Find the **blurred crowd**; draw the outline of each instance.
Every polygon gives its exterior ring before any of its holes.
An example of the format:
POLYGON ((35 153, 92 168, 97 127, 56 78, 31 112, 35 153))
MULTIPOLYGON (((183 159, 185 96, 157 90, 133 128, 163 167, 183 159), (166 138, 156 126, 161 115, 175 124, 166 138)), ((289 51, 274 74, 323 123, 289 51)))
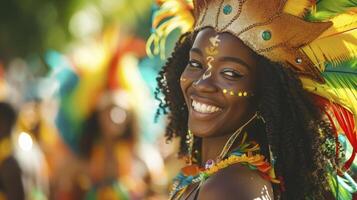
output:
MULTIPOLYGON (((181 166, 177 163, 175 140, 169 146, 164 138, 165 119, 161 117, 154 122, 159 96, 155 97, 156 75, 164 61, 163 56, 147 56, 146 51, 146 41, 150 35, 151 16, 156 7, 151 0, 136 1, 96 0, 80 1, 64 0, 60 2, 52 0, 36 0, 31 3, 19 1, 1 1, 0 6, 0 200, 96 200, 146 199, 151 200, 167 199, 169 183, 181 166)), ((173 44, 168 43, 166 47, 169 54, 173 44)))
POLYGON ((101 199, 105 200, 126 199, 167 199, 166 195, 168 176, 170 176, 163 165, 170 162, 170 151, 164 143, 153 145, 140 143, 136 117, 132 110, 126 104, 122 93, 103 93, 96 108, 85 120, 81 129, 82 133, 78 145, 78 152, 71 149, 61 137, 50 113, 56 106, 51 102, 32 100, 24 103, 17 111, 10 103, 0 102, 0 199, 28 199, 33 200, 58 199, 62 200, 79 199, 101 199))

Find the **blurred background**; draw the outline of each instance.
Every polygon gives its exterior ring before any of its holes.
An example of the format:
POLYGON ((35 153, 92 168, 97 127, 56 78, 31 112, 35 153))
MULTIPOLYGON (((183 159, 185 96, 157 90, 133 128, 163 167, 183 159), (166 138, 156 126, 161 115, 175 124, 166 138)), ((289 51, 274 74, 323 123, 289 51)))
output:
POLYGON ((1 0, 0 6, 0 199, 19 200, 82 200, 103 200, 142 199, 159 200, 168 198, 168 191, 170 181, 180 168, 176 155, 177 141, 166 142, 164 138, 165 118, 161 116, 154 121, 159 102, 155 99, 156 77, 158 72, 164 63, 180 33, 179 29, 172 31, 165 43, 159 45, 166 50, 149 56, 146 49, 146 42, 151 36, 153 15, 160 1, 148 0, 18 0, 1 0))

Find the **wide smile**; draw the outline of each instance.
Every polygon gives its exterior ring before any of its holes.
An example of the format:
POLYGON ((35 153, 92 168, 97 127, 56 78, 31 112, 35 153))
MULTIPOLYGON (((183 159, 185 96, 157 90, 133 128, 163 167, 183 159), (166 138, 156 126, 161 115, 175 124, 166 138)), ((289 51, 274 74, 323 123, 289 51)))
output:
POLYGON ((192 114, 197 118, 203 118, 212 117, 217 114, 221 112, 223 110, 222 107, 216 105, 208 100, 203 98, 199 98, 194 96, 191 96, 191 107, 193 112, 192 114))
POLYGON ((218 107, 213 105, 205 104, 205 103, 194 100, 192 100, 192 107, 194 111, 205 114, 209 114, 217 112, 221 110, 222 110, 222 109, 218 107))

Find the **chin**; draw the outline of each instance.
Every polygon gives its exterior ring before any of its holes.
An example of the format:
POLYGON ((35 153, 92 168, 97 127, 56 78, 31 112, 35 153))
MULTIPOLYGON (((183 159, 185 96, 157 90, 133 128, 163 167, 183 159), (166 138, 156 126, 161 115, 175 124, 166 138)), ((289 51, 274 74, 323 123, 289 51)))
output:
POLYGON ((196 112, 191 109, 189 113, 188 126, 188 127, 196 137, 200 137, 201 138, 218 136, 220 133, 220 128, 221 124, 220 122, 224 116, 223 112, 219 112, 212 114, 205 114, 196 112))
POLYGON ((189 121, 188 126, 189 128, 192 132, 194 136, 201 138, 212 137, 217 136, 218 131, 215 131, 214 127, 208 127, 208 125, 206 125, 198 123, 190 123, 189 121))

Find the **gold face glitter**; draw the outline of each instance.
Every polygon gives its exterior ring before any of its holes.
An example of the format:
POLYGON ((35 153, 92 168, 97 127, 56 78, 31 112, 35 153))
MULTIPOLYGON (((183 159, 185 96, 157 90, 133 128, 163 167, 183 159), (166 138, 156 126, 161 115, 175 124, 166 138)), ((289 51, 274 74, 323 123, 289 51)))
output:
POLYGON ((203 75, 202 79, 204 80, 208 78, 212 75, 211 68, 212 70, 212 63, 214 60, 214 56, 218 54, 219 52, 217 48, 218 48, 220 42, 219 35, 217 35, 215 36, 210 38, 209 40, 211 45, 210 46, 205 48, 205 51, 207 55, 208 55, 206 59, 207 61, 208 68, 204 74, 203 75))

